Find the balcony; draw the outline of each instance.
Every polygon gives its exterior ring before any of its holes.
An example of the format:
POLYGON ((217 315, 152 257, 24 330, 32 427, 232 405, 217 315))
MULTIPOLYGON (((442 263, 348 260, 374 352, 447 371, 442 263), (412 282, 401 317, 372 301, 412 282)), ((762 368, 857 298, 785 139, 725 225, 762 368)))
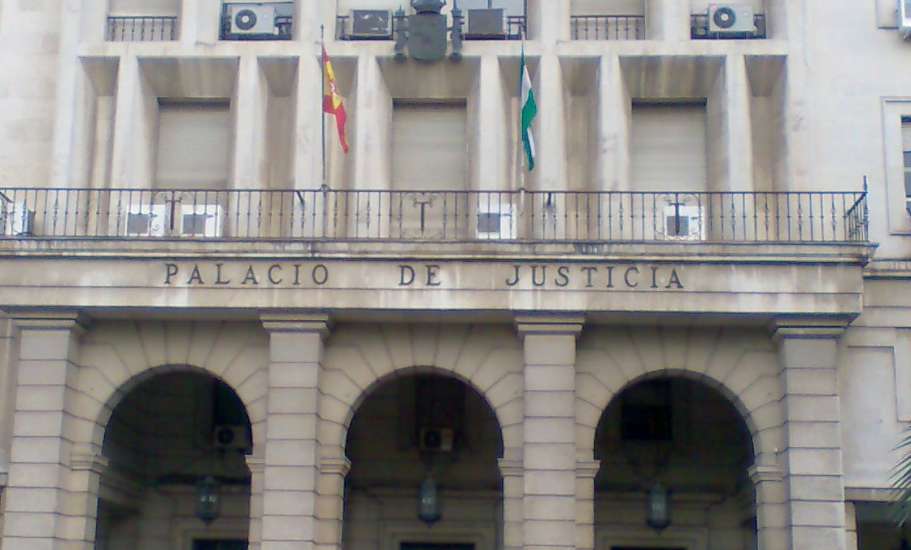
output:
POLYGON ((572 15, 571 20, 571 36, 573 40, 641 40, 645 38, 646 29, 645 24, 645 16, 641 15, 572 15))
POLYGON ((855 244, 868 242, 867 192, 718 192, 662 193, 655 192, 435 191, 233 190, 229 191, 181 190, 9 188, 0 190, 0 240, 122 240, 396 242, 453 243, 566 243, 570 244, 653 243, 694 245, 714 243, 795 244, 855 244))
MULTIPOLYGON (((521 40, 526 31, 527 13, 523 3, 522 9, 508 9, 495 2, 487 2, 487 7, 472 8, 461 1, 462 15, 455 24, 462 27, 464 40, 521 40)), ((336 19, 336 39, 344 41, 372 40, 391 41, 396 37, 397 30, 405 27, 407 15, 403 10, 393 11, 389 9, 352 9, 345 14, 338 15, 336 19)))
POLYGON ((742 39, 767 39, 767 19, 765 14, 761 13, 753 13, 752 18, 753 24, 751 29, 739 30, 736 28, 729 30, 719 30, 711 24, 710 15, 706 13, 691 15, 691 38, 695 40, 742 39))
POLYGON ((123 42, 148 41, 172 41, 177 39, 178 25, 178 16, 111 16, 107 18, 106 41, 123 42))
POLYGON ((294 1, 285 2, 238 2, 226 3, 222 5, 220 40, 252 41, 292 40, 293 35, 293 23, 294 1))

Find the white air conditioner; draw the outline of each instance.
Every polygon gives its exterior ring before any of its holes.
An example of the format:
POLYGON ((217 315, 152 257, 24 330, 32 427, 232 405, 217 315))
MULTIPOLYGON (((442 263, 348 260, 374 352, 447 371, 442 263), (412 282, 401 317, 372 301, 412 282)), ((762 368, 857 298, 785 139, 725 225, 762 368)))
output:
POLYGON ((125 236, 148 237, 162 237, 166 235, 168 224, 168 205, 162 204, 131 204, 126 214, 126 218, 122 223, 122 231, 125 236))
POLYGON ((351 10, 351 30, 349 37, 355 39, 388 39, 391 35, 391 13, 387 10, 351 10))
POLYGON ((216 449, 223 450, 244 450, 250 448, 250 436, 245 426, 231 425, 217 425, 213 431, 213 443, 216 449))
POLYGON ((234 35, 270 35, 277 34, 277 28, 275 24, 275 8, 271 6, 247 5, 233 5, 229 7, 230 29, 230 33, 234 35))
POLYGON ((899 28, 903 36, 906 40, 911 38, 911 0, 899 0, 898 17, 899 15, 899 28))
POLYGON ((36 212, 28 206, 27 202, 23 201, 3 203, 3 209, 0 213, 0 227, 3 235, 12 236, 29 236, 34 234, 34 229, 36 212))
POLYGON ((705 240, 706 236, 703 209, 699 206, 677 205, 671 204, 664 207, 664 238, 670 240, 693 241, 705 240))
POLYGON ((441 453, 448 452, 452 452, 454 445, 454 430, 446 428, 421 428, 419 446, 420 451, 441 453))
POLYGON ((218 204, 193 204, 193 205, 180 205, 180 218, 175 225, 180 236, 191 237, 217 238, 222 236, 224 216, 224 208, 218 204))
POLYGON ((492 199, 488 201, 482 197, 479 202, 477 220, 477 238, 481 240, 509 240, 518 238, 516 221, 512 204, 504 201, 499 201, 492 199))
POLYGON ((708 15, 709 33, 718 35, 733 34, 752 34, 756 32, 753 9, 751 5, 736 4, 713 4, 709 6, 708 15))

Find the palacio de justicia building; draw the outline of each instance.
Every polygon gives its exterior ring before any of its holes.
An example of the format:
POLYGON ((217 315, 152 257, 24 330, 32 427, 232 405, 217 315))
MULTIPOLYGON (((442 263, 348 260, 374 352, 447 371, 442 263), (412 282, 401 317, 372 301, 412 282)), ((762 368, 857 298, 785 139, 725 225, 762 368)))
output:
POLYGON ((891 0, 0 0, 0 549, 5 550, 897 550, 911 548, 911 530, 894 522, 893 472, 908 450, 899 448, 911 413, 911 1, 891 0))

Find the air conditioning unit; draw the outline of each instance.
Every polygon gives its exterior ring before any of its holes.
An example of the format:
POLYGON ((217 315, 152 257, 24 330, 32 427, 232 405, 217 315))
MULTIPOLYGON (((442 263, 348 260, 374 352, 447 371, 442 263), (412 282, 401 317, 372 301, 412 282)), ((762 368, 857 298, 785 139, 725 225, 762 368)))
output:
POLYGON ((179 222, 175 225, 180 236, 192 237, 215 238, 222 236, 224 216, 224 208, 218 204, 194 204, 192 205, 181 205, 179 222))
POLYGON ((353 39, 387 39, 391 37, 391 13, 387 10, 352 10, 351 15, 351 31, 348 36, 353 39))
POLYGON ((126 220, 123 222, 122 229, 124 236, 145 237, 162 237, 166 235, 168 224, 167 218, 168 214, 168 206, 164 204, 131 204, 126 215, 126 220))
POLYGON ((482 198, 478 206, 477 238, 481 240, 508 240, 517 238, 517 227, 512 204, 504 201, 492 200, 488 201, 482 198))
POLYGON ((911 39, 911 0, 899 0, 899 6, 898 10, 899 20, 899 27, 902 34, 905 39, 911 39))
POLYGON ((466 37, 473 38, 483 38, 498 39, 503 38, 505 34, 504 25, 504 9, 469 9, 467 17, 468 23, 466 37))
POLYGON ((447 428, 422 428, 420 431, 419 450, 425 452, 445 453, 453 451, 454 443, 454 430, 447 428))
POLYGON ((250 435, 246 426, 230 425, 217 425, 213 431, 213 443, 215 448, 221 450, 245 450, 250 448, 250 435))
POLYGON ((278 32, 275 23, 275 8, 271 6, 249 5, 232 5, 229 7, 230 29, 231 35, 273 35, 278 32))
POLYGON ((709 33, 717 35, 734 34, 742 35, 745 34, 754 34, 756 30, 754 18, 754 14, 752 6, 743 4, 713 4, 709 6, 708 17, 709 33))
POLYGON ((35 210, 30 209, 26 201, 8 202, 3 203, 3 208, 0 212, 0 230, 4 236, 30 236, 34 234, 36 213, 35 210))
POLYGON ((694 241, 705 240, 706 236, 703 211, 703 207, 678 204, 671 204, 664 207, 664 237, 669 240, 694 241))

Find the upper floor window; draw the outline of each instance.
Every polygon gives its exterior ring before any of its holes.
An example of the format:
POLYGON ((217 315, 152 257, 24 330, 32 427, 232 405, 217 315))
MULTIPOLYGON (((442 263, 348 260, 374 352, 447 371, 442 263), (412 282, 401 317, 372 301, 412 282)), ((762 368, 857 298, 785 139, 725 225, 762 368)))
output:
POLYGON ((160 99, 159 110, 156 175, 156 187, 161 188, 224 189, 228 181, 231 128, 230 103, 226 100, 193 100, 179 101, 160 99))
POLYGON ((177 39, 179 14, 181 0, 111 0, 107 20, 106 38, 110 41, 170 41, 177 39))
POLYGON ((670 191, 691 192, 705 189, 707 178, 707 156, 706 152, 707 118, 705 103, 649 103, 635 102, 632 109, 631 163, 633 184, 636 191, 648 191, 666 192, 670 191))
POLYGON ((293 35, 294 1, 247 1, 225 0, 222 7, 222 20, 220 36, 222 40, 291 40, 293 35))
POLYGON ((902 124, 903 159, 904 177, 904 184, 906 203, 906 207, 909 213, 911 213, 911 117, 902 117, 902 124))
POLYGON ((466 103, 461 101, 424 102, 396 101, 393 108, 392 143, 392 175, 394 188, 409 190, 413 189, 450 191, 464 189, 467 180, 466 103))
POLYGON ((571 7, 571 31, 573 40, 637 40, 646 38, 645 0, 617 0, 613 1, 597 0, 572 0, 571 7))

